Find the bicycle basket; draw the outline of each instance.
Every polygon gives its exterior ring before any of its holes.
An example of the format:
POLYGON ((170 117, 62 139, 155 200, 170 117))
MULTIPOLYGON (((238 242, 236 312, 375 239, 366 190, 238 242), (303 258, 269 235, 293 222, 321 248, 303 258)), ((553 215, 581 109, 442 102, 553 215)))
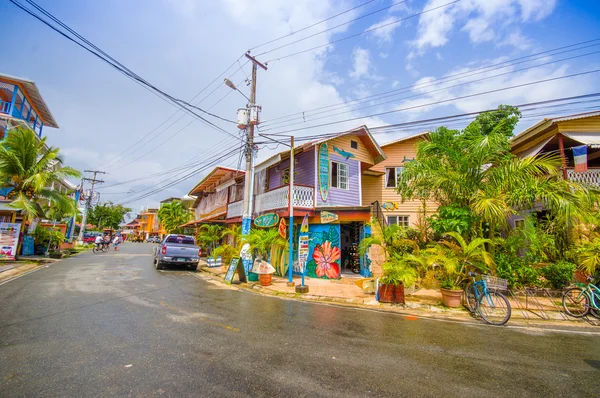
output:
POLYGON ((508 280, 497 277, 490 275, 482 275, 482 280, 484 280, 488 288, 489 289, 506 290, 507 288, 507 281, 508 280))

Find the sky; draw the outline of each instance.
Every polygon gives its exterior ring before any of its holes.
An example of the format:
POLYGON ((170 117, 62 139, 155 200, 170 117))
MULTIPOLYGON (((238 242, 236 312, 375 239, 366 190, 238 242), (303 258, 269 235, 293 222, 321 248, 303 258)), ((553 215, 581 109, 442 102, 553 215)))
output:
MULTIPOLYGON (((600 21, 600 2, 593 0, 384 0, 216 0, 212 2, 196 0, 38 0, 38 4, 124 65, 160 89, 223 118, 236 121, 238 108, 245 107, 248 100, 222 83, 226 76, 248 97, 251 68, 243 54, 248 50, 269 68, 257 75, 257 103, 262 107, 260 133, 288 133, 299 137, 338 132, 365 124, 371 128, 494 108, 501 104, 514 105, 600 92, 600 72, 586 73, 600 68, 600 40, 600 21)), ((122 203, 134 209, 158 206, 160 199, 183 196, 218 163, 230 167, 244 167, 239 146, 240 133, 235 124, 202 114, 206 119, 230 133, 226 134, 183 112, 5 0, 0 0, 3 34, 0 43, 0 72, 34 80, 60 127, 44 129, 50 145, 61 148, 64 163, 79 169, 98 169, 106 172, 99 190, 101 200, 122 203)), ((381 143, 423 131, 422 127, 373 129, 376 140, 381 143)), ((258 140, 257 162, 286 147, 258 140)), ((538 121, 554 108, 522 118, 515 134, 538 121)), ((462 129, 466 122, 441 123, 462 129)))

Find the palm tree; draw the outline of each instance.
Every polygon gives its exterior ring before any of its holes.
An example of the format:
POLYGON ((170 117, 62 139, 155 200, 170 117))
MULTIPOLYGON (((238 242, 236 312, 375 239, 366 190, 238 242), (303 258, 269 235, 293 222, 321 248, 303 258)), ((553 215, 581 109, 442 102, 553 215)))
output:
POLYGON ((250 231, 250 234, 244 237, 243 241, 249 244, 252 249, 257 251, 259 256, 264 259, 268 257, 273 245, 278 245, 283 247, 287 247, 288 242, 280 236, 277 228, 255 228, 250 231))
POLYGON ((242 237, 241 232, 241 225, 230 224, 230 226, 226 228, 221 231, 221 238, 230 237, 232 245, 230 245, 234 248, 237 248, 241 242, 242 237))
POLYGON ((158 217, 162 225, 167 233, 176 233, 181 232, 181 225, 189 222, 192 216, 190 211, 184 207, 181 201, 172 201, 161 206, 158 212, 158 217))
POLYGON ((200 230, 196 236, 196 240, 205 246, 209 247, 212 250, 214 250, 218 241, 221 239, 221 233, 222 227, 217 224, 204 224, 200 226, 200 230))
POLYGON ((69 177, 80 177, 80 172, 70 167, 56 167, 62 162, 60 157, 58 148, 46 147, 45 138, 39 139, 31 130, 20 127, 10 131, 7 138, 0 145, 0 179, 3 188, 7 188, 11 190, 5 197, 12 200, 10 206, 21 211, 29 221, 44 216, 44 212, 41 205, 44 202, 53 204, 63 209, 74 208, 73 200, 66 195, 50 188, 55 183, 69 177))

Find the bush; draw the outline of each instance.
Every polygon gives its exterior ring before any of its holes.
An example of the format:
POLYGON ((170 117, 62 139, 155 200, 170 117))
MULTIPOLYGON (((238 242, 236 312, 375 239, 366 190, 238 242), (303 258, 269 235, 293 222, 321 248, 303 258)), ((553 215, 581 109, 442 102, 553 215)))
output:
POLYGON ((573 273, 575 272, 576 266, 575 264, 565 261, 561 261, 549 264, 542 268, 541 271, 542 275, 547 279, 551 287, 555 289, 561 289, 569 285, 573 277, 573 273))
POLYGON ((497 274, 499 277, 507 280, 508 287, 513 288, 531 287, 540 286, 540 274, 538 270, 530 264, 526 263, 523 258, 513 254, 507 253, 497 253, 495 258, 497 274))
POLYGON ((438 213, 429 218, 428 221, 435 234, 438 238, 449 232, 456 232, 465 237, 472 229, 476 218, 468 207, 461 207, 453 205, 451 206, 442 206, 438 209, 438 213))

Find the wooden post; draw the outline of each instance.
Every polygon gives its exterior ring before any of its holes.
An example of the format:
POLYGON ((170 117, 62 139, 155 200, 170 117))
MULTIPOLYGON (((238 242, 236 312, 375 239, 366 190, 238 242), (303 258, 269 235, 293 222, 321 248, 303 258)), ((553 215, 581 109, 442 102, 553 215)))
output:
POLYGON ((558 135, 559 145, 560 154, 562 161, 562 171, 563 177, 566 181, 568 179, 567 168, 567 161, 565 153, 563 137, 563 135, 559 133, 558 135))

